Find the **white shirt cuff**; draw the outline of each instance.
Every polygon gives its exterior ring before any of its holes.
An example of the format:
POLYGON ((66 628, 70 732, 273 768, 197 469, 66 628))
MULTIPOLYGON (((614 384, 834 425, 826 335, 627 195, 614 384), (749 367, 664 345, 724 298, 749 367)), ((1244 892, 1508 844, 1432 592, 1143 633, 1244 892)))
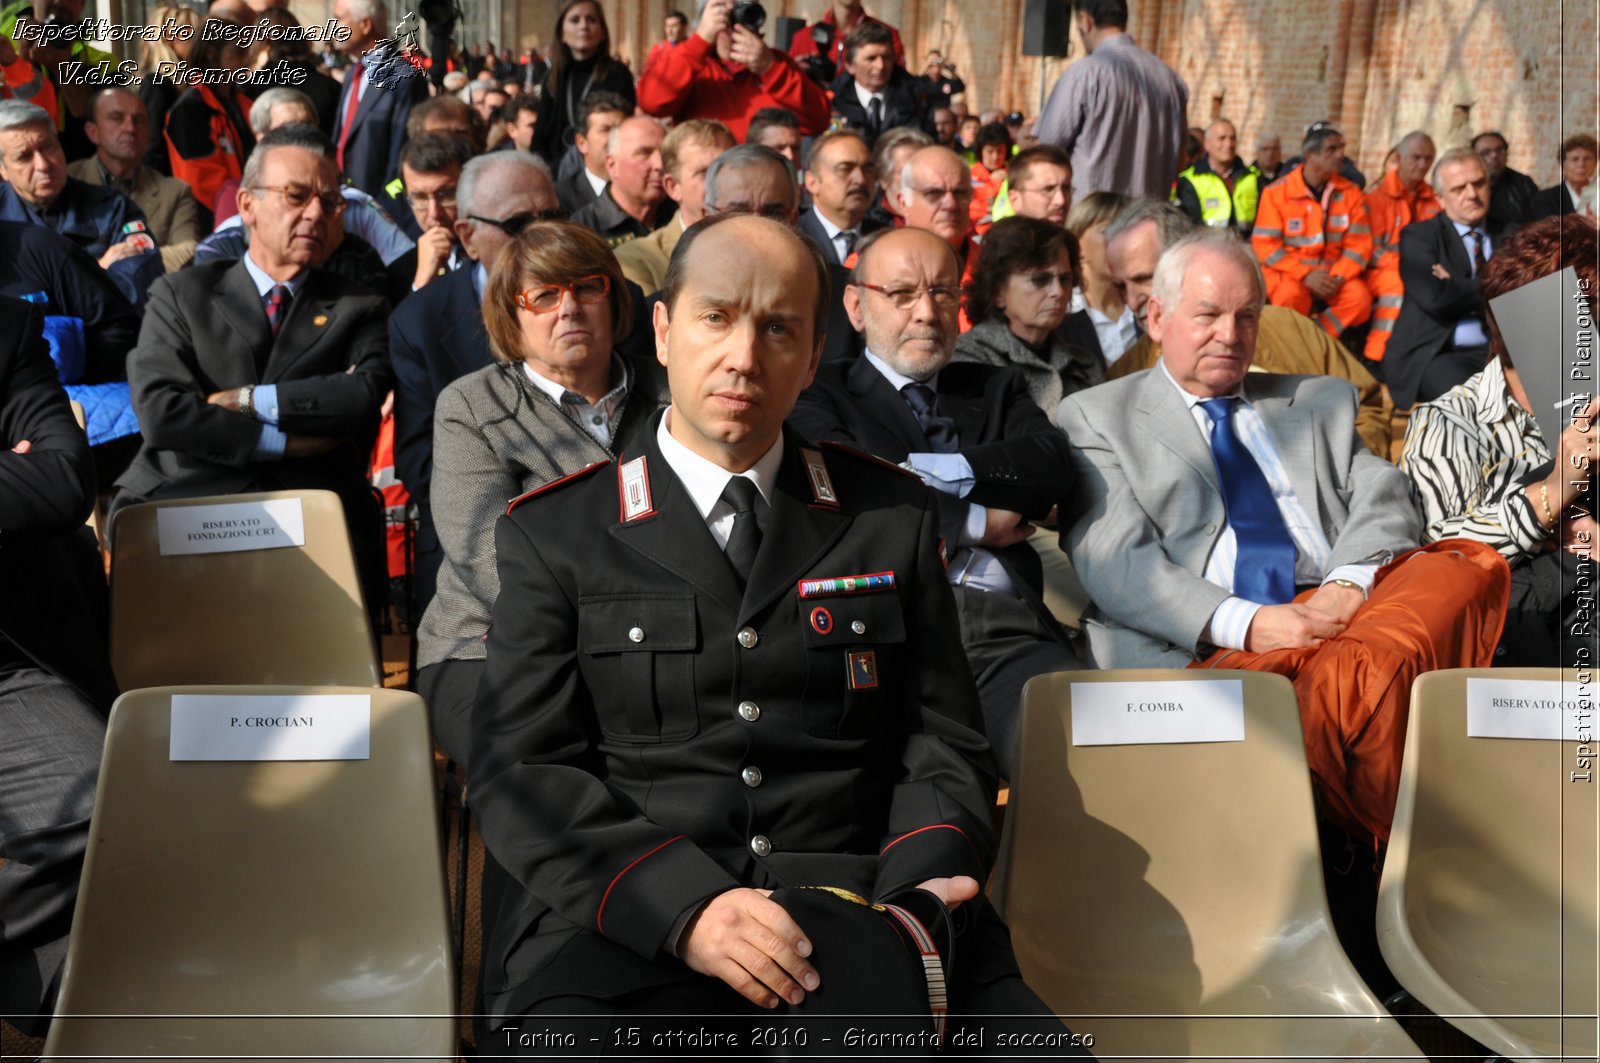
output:
POLYGON ((968 510, 958 545, 963 546, 971 546, 982 542, 987 530, 987 507, 971 503, 968 510))
POLYGON ((1375 578, 1375 574, 1379 566, 1371 563, 1354 563, 1340 566, 1329 572, 1323 579, 1323 584, 1339 579, 1349 580, 1362 588, 1363 592, 1369 595, 1375 578))
POLYGON ((1209 626, 1209 641, 1220 649, 1245 650, 1249 628, 1255 615, 1263 606, 1247 599, 1232 596, 1221 603, 1212 615, 1209 626))

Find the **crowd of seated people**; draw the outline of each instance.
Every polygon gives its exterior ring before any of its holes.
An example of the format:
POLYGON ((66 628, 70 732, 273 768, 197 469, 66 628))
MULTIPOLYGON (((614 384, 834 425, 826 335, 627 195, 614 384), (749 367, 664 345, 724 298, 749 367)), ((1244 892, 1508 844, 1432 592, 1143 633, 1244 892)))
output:
MULTIPOLYGON (((616 54, 600 0, 563 0, 546 58, 476 53, 437 82, 396 54, 382 3, 335 0, 342 37, 322 61, 301 42, 170 33, 174 25, 299 25, 283 6, 217 0, 202 17, 183 4, 155 8, 139 85, 72 85, 59 64, 96 50, 17 37, 15 4, 0 45, 0 1015, 48 1015, 57 983, 114 681, 106 654, 105 579, 84 516, 162 500, 323 488, 339 497, 373 624, 410 588, 421 692, 440 750, 466 770, 489 854, 482 1002, 504 1015, 734 1013, 777 1005, 892 1014, 921 991, 920 967, 854 983, 828 951, 869 965, 891 956, 906 927, 929 931, 927 954, 968 950, 950 990, 950 1021, 1003 1014, 1021 1030, 1052 1030, 980 888, 994 861, 993 802, 1016 760, 1022 686, 1035 675, 1081 669, 1177 667, 1270 670, 1293 680, 1326 850, 1384 852, 1394 815, 1412 678, 1435 668, 1593 663, 1595 640, 1575 640, 1575 575, 1600 532, 1583 471, 1595 455, 1592 402, 1554 439, 1543 438, 1517 370, 1560 353, 1508 348, 1488 300, 1570 265, 1594 307, 1596 146, 1586 132, 1549 145, 1562 181, 1540 192, 1492 130, 1442 152, 1419 130, 1395 145, 1395 169, 1365 188, 1334 125, 1314 123, 1287 164, 1276 145, 1248 164, 1225 117, 1198 131, 1195 155, 1158 145, 1164 199, 1098 186, 1084 144, 1138 153, 1093 116, 1069 138, 1016 112, 968 114, 972 93, 940 55, 914 74, 896 29, 841 0, 783 50, 721 0, 666 16, 667 35, 638 73, 616 54), (116 385, 131 435, 83 435, 61 385, 116 385), (388 518, 371 486, 387 462, 404 492, 388 518), (260 77, 189 86, 181 63, 260 77), (1061 578, 1088 592, 1082 615, 1054 611, 1061 578), (1398 465, 1392 410, 1412 408, 1398 465)), ((1116 76, 1127 4, 1092 0, 1078 14, 1107 78, 1116 76)), ((32 11, 79 19, 82 0, 37 0, 32 11)))

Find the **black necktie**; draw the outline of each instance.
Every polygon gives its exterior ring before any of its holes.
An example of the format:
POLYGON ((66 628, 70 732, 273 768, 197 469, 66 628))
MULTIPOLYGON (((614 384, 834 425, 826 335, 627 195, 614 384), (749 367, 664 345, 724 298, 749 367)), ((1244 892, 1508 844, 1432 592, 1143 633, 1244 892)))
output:
POLYGON ((936 395, 932 388, 924 384, 913 382, 904 386, 902 392, 929 444, 931 451, 938 453, 954 453, 959 450, 958 435, 955 423, 952 419, 938 415, 935 411, 936 395))
POLYGON ((725 556, 743 584, 748 582, 761 543, 761 533, 754 508, 757 494, 756 486, 749 478, 737 475, 730 478, 721 495, 721 500, 732 507, 735 515, 733 525, 725 547, 725 556))
POLYGON ((1472 258, 1473 264, 1472 274, 1475 278, 1480 274, 1486 263, 1486 257, 1484 253, 1484 233, 1474 228, 1469 234, 1473 242, 1472 258))
POLYGON ((852 230, 844 230, 839 233, 836 239, 843 243, 843 252, 840 258, 840 263, 844 264, 849 258, 855 247, 858 240, 858 233, 852 230))
POLYGON ((875 136, 880 131, 882 119, 882 100, 874 95, 868 102, 868 124, 870 132, 875 136))

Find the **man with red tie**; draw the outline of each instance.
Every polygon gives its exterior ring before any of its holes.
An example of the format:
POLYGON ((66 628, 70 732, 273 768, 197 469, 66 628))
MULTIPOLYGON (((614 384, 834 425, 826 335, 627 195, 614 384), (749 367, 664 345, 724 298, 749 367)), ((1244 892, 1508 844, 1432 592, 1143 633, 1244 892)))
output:
POLYGON ((396 69, 403 61, 387 44, 387 16, 384 6, 375 0, 335 0, 333 15, 349 35, 335 46, 355 60, 345 79, 335 126, 336 157, 340 170, 357 187, 382 200, 387 183, 399 173, 399 153, 406 138, 406 125, 412 106, 427 96, 426 82, 420 70, 396 69))

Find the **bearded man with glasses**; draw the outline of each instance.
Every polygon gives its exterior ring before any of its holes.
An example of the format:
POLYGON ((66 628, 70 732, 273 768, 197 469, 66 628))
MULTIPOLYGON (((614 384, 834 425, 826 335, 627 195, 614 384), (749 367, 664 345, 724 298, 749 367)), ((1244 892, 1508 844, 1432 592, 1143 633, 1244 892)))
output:
POLYGON ((245 167, 237 205, 251 240, 243 259, 197 264, 154 283, 138 343, 127 360, 132 399, 144 438, 140 451, 116 484, 112 510, 135 502, 289 489, 328 489, 340 497, 368 603, 386 600, 381 513, 367 483, 366 468, 384 397, 392 383, 386 332, 387 304, 382 297, 318 266, 339 238, 343 199, 331 144, 319 129, 290 125, 264 135, 245 167))
POLYGON ((807 438, 845 442, 915 471, 935 493, 966 654, 977 682, 986 728, 1003 776, 1010 776, 1022 686, 1034 675, 1082 667, 1066 631, 1045 606, 1040 558, 1027 544, 1035 522, 1050 517, 1073 484, 1068 441, 1031 398, 1026 380, 1015 368, 953 362, 961 300, 961 267, 948 241, 934 232, 911 227, 872 234, 860 245, 843 301, 852 323, 865 337, 864 356, 848 363, 824 363, 796 406, 790 423, 807 438))

